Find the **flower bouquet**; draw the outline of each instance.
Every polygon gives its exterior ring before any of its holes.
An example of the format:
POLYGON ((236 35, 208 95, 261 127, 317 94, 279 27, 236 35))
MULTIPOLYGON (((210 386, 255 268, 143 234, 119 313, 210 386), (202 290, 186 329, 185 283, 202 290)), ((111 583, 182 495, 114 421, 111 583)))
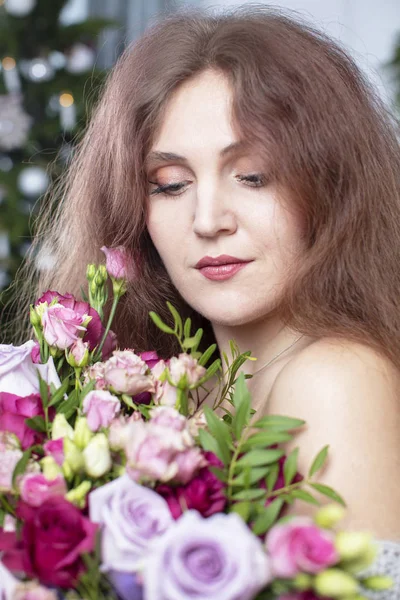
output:
POLYGON ((106 265, 88 265, 88 290, 81 300, 49 290, 31 306, 30 316, 35 338, 18 347, 0 345, 0 600, 110 599, 135 600, 239 600, 254 599, 309 600, 320 598, 363 599, 368 590, 386 589, 391 583, 385 576, 363 574, 376 558, 376 547, 369 533, 343 531, 337 526, 344 514, 344 501, 333 489, 313 480, 325 461, 329 447, 323 447, 314 460, 306 477, 297 471, 297 449, 286 455, 280 445, 293 439, 293 432, 305 424, 301 420, 278 415, 256 416, 241 368, 251 352, 240 353, 233 341, 230 354, 211 360, 216 351, 215 344, 200 353, 202 329, 192 332, 190 318, 184 322, 170 303, 171 324, 165 323, 155 312, 149 315, 162 332, 177 337, 182 352, 164 361, 153 351, 137 353, 132 349, 120 349, 111 328, 117 305, 127 288, 128 258, 123 248, 105 249, 106 265), (296 500, 318 505, 315 491, 333 501, 316 508, 314 519, 285 515, 286 508, 296 500), (112 287, 112 305, 106 325, 103 311, 112 287))

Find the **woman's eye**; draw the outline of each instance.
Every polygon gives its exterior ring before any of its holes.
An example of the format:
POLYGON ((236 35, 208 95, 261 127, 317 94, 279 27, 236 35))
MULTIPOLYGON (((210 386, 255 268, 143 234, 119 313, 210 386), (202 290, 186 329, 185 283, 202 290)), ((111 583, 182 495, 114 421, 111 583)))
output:
POLYGON ((178 183, 172 184, 159 185, 157 184, 159 183, 150 181, 148 182, 158 186, 156 189, 150 192, 150 195, 163 194, 175 196, 179 195, 181 194, 175 194, 172 192, 177 192, 182 189, 187 182, 178 183))
MULTIPOLYGON (((160 185, 156 182, 149 181, 148 183, 159 186, 157 188, 150 192, 150 195, 164 194, 170 196, 177 196, 182 195, 178 193, 188 182, 187 181, 178 183, 170 184, 160 185)), ((262 174, 252 174, 248 175, 238 175, 237 178, 240 181, 245 181, 251 183, 250 187, 255 187, 257 188, 262 187, 267 184, 267 179, 266 175, 262 174)))
POLYGON ((240 181, 246 181, 255 185, 251 185, 251 187, 263 187, 267 182, 267 178, 265 174, 259 173, 261 174, 240 175, 236 177, 240 181))

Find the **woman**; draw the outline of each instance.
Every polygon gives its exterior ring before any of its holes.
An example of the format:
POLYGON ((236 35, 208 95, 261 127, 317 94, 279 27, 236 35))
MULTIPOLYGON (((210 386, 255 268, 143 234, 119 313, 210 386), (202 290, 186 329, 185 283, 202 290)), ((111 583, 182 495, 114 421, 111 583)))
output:
MULTIPOLYGON (((125 296, 114 328, 122 346, 156 350, 165 357, 176 351, 170 339, 154 329, 147 316, 150 309, 164 316, 166 299, 205 326, 209 338, 215 338, 222 353, 233 338, 242 350, 250 349, 259 360, 245 368, 255 376, 250 383, 254 407, 258 412, 287 414, 306 419, 308 426, 294 441, 300 446, 299 463, 305 473, 312 457, 324 444, 330 443, 330 461, 320 480, 338 489, 348 503, 347 527, 368 529, 383 541, 380 567, 400 579, 400 511, 400 152, 393 121, 345 51, 318 31, 268 7, 253 5, 218 15, 186 9, 155 24, 122 57, 111 74, 104 93, 58 195, 55 218, 42 217, 31 256, 41 244, 37 264, 50 252, 53 268, 41 271, 37 295, 50 288, 79 294, 87 263, 101 260, 99 247, 124 244, 135 258, 139 273, 125 296)), ((398 587, 385 597, 396 598, 398 587)))

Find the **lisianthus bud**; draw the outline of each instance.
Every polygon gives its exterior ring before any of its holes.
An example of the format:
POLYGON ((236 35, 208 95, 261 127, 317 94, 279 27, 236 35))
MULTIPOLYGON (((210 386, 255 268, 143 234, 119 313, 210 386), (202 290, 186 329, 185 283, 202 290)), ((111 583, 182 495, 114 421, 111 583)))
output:
POLYGON ((362 579, 362 585, 368 589, 376 591, 381 591, 386 590, 392 588, 394 584, 393 579, 387 576, 380 575, 376 575, 362 579))
POLYGON ((37 328, 41 328, 42 323, 40 315, 37 312, 34 306, 32 304, 30 307, 30 322, 32 326, 36 329, 37 328))
POLYGON ((314 518, 315 523, 319 526, 324 528, 329 529, 333 528, 338 522, 344 518, 345 514, 345 509, 337 504, 329 504, 320 508, 317 512, 314 518))
POLYGON ((92 432, 88 425, 86 417, 79 417, 75 423, 74 438, 74 442, 77 447, 82 450, 86 447, 93 436, 92 432))
POLYGON ((111 469, 112 464, 107 437, 102 433, 97 433, 91 440, 83 452, 84 465, 86 472, 90 477, 97 478, 102 476, 111 469))
POLYGON ((66 462, 71 469, 73 473, 78 473, 83 469, 84 465, 84 460, 81 452, 74 442, 70 439, 67 436, 64 440, 64 458, 63 469, 66 462))
POLYGON ((355 532, 341 531, 336 535, 335 544, 336 549, 342 560, 347 561, 357 560, 363 557, 367 553, 372 542, 372 535, 367 532, 355 532))
POLYGON ((335 598, 341 598, 345 596, 354 596, 359 590, 359 585, 356 579, 347 573, 337 568, 330 568, 321 573, 317 574, 315 577, 313 586, 315 591, 320 595, 335 598))
POLYGON ((297 590, 302 591, 310 589, 312 586, 313 577, 311 575, 304 573, 299 573, 294 579, 294 585, 297 590))
POLYGON ((119 246, 114 248, 110 248, 104 246, 100 249, 106 255, 106 268, 109 275, 113 278, 118 280, 121 279, 128 279, 128 265, 132 260, 129 255, 125 247, 119 246))
POLYGON ((68 422, 63 414, 59 413, 55 417, 52 424, 52 439, 55 440, 61 438, 65 438, 67 437, 72 440, 74 437, 74 430, 68 422))
POLYGON ((52 456, 44 456, 40 461, 41 468, 44 475, 48 480, 53 480, 57 478, 61 473, 62 475, 62 470, 55 460, 52 456))
POLYGON ((91 489, 92 485, 90 481, 83 481, 80 485, 73 489, 68 492, 65 497, 69 501, 77 506, 82 509, 86 506, 86 499, 87 495, 91 489))
POLYGON ((96 273, 96 265, 92 263, 87 265, 86 276, 89 282, 93 279, 96 273))
POLYGON ((66 360, 72 367, 77 368, 82 368, 88 365, 89 359, 89 346, 88 342, 83 342, 79 337, 66 353, 66 360))

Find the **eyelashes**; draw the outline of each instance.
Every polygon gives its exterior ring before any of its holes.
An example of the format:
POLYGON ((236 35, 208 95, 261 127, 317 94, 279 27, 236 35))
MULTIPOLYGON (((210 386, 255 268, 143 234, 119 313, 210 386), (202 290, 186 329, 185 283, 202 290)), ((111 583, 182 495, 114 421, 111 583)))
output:
MULTIPOLYGON (((182 182, 171 184, 159 185, 157 188, 150 192, 150 195, 164 194, 170 196, 177 196, 182 195, 173 192, 178 192, 186 185, 187 181, 182 182)), ((266 175, 261 173, 262 174, 238 175, 236 178, 240 181, 245 181, 254 184, 247 187, 259 188, 263 187, 267 184, 268 180, 266 175)), ((147 181, 152 184, 157 185, 157 182, 147 181)))

